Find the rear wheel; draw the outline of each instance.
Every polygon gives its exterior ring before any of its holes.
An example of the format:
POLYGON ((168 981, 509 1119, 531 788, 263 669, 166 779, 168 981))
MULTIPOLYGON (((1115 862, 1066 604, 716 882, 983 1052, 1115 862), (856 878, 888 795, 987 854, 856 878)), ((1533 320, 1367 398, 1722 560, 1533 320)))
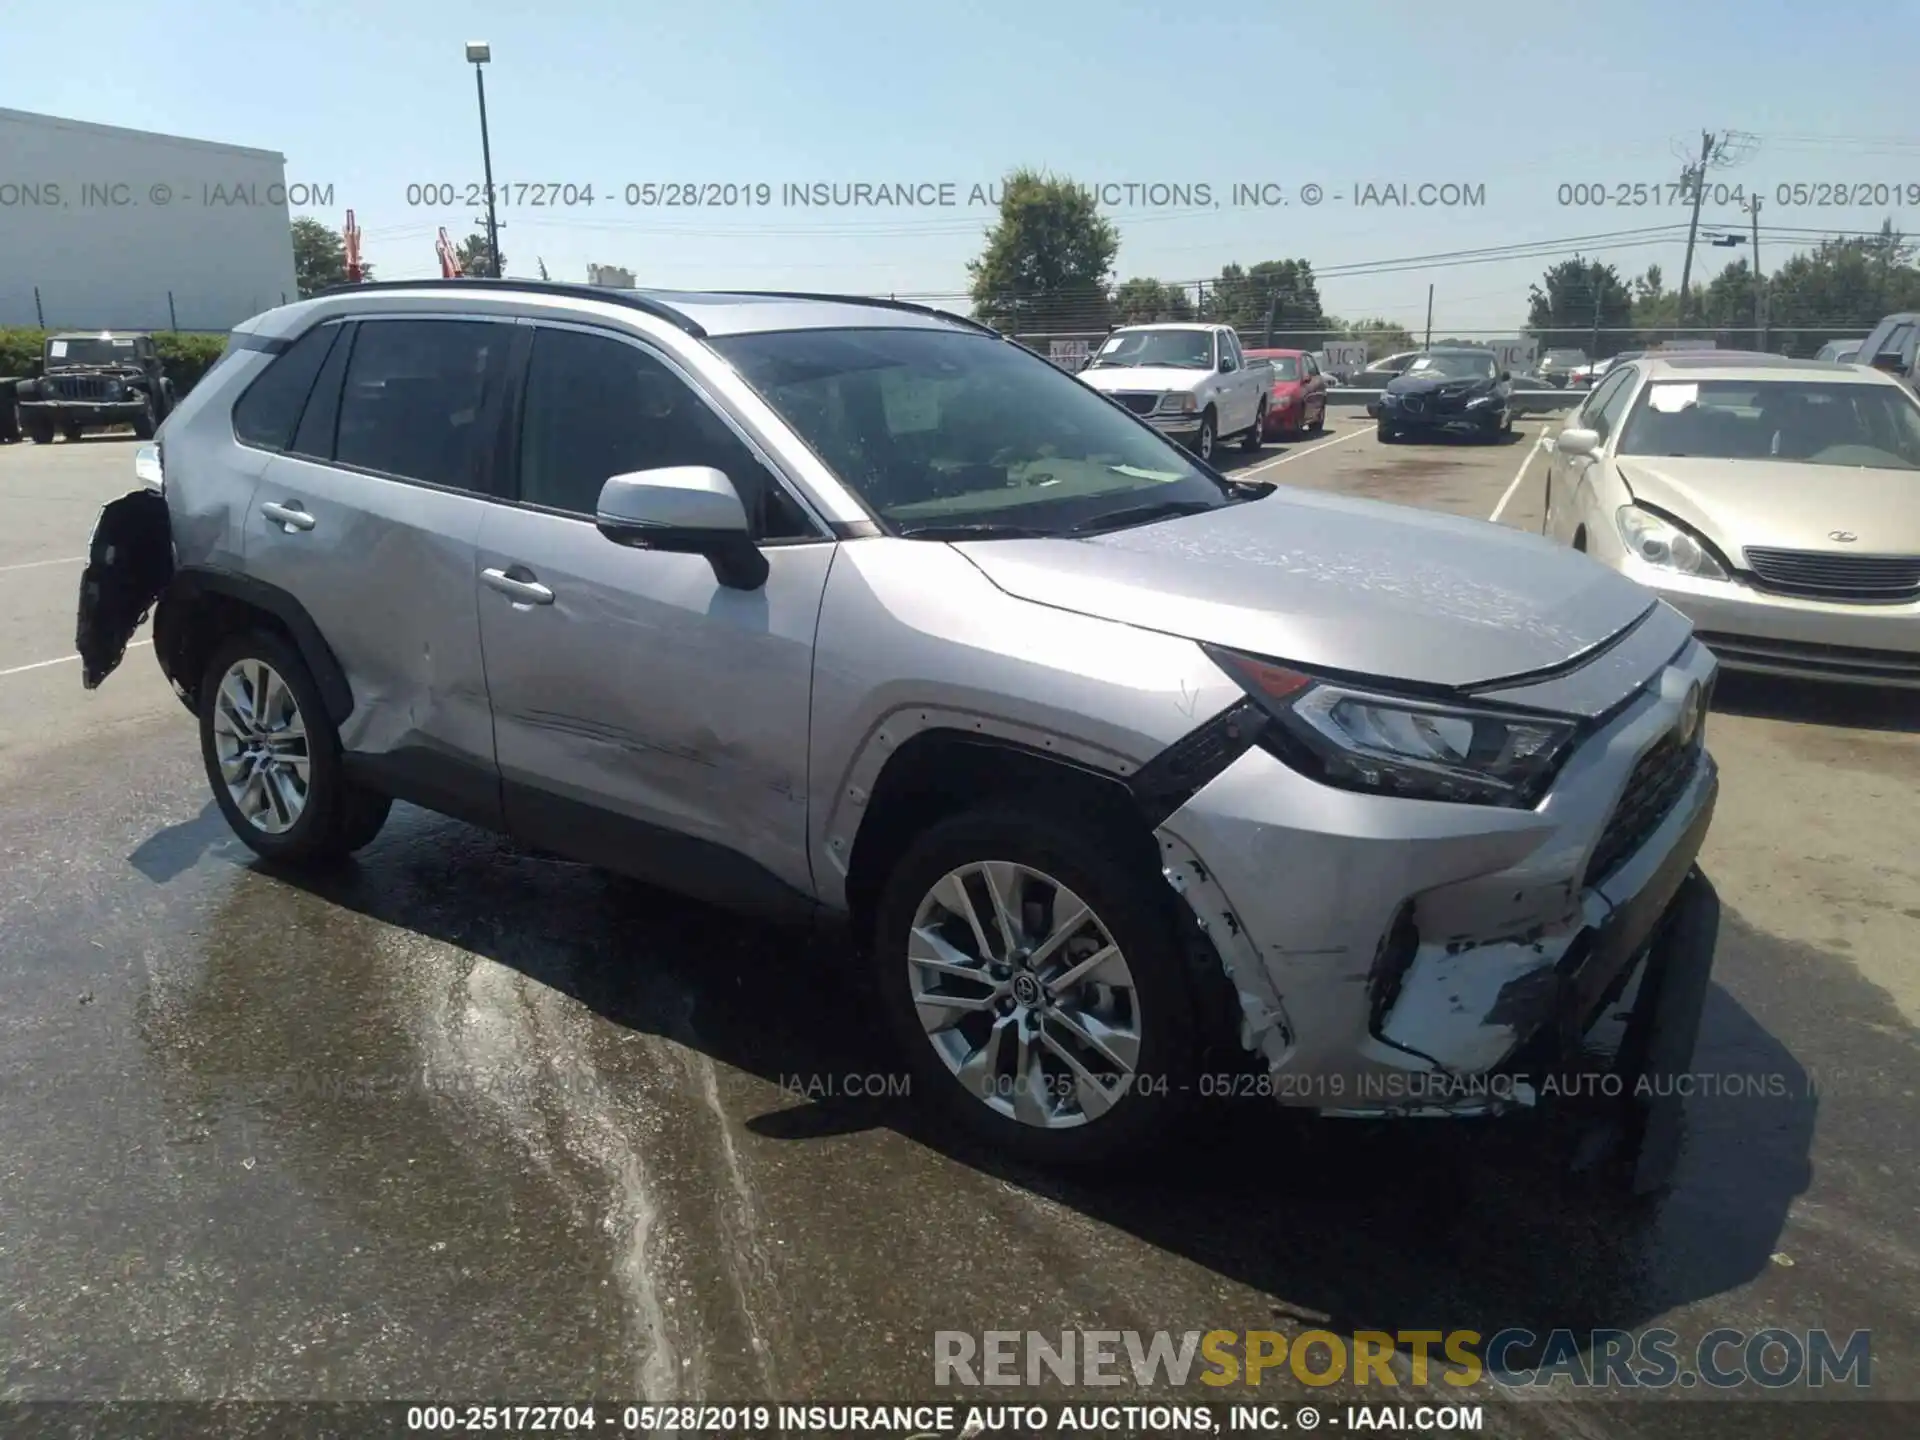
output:
POLYGON ((1268 407, 1263 398, 1258 408, 1256 421, 1253 427, 1244 434, 1241 441, 1242 450, 1249 452, 1257 452, 1262 448, 1267 424, 1268 407))
POLYGON ((883 1011, 913 1075, 915 1090, 960 1126, 998 1149, 1043 1164, 1098 1164, 1140 1155, 1174 1134, 1192 1095, 1201 1032, 1171 891, 1149 865, 1097 828, 1066 822, 1036 807, 995 806, 939 822, 910 845, 888 878, 876 915, 872 958, 883 1011))
POLYGON ((352 784, 344 773, 338 736, 304 660, 287 640, 269 631, 255 631, 229 638, 211 656, 198 695, 203 758, 215 800, 240 839, 263 857, 296 863, 337 859, 371 842, 387 819, 391 801, 352 784))

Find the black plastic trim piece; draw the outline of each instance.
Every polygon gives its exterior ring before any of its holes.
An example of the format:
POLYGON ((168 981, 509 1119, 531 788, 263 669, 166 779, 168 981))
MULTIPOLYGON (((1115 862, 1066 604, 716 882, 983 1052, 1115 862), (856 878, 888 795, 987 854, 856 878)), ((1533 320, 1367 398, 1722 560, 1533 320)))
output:
POLYGON ((896 299, 844 294, 753 290, 749 291, 728 291, 723 293, 758 298, 834 303, 890 309, 937 318, 997 338, 1004 338, 1001 332, 983 322, 933 307, 896 299))
POLYGON ((1156 827, 1257 743, 1274 722, 1258 704, 1249 698, 1225 710, 1153 757, 1127 780, 1127 788, 1151 825, 1156 827))
POLYGON ((491 766, 461 755, 427 746, 407 746, 383 753, 345 752, 342 758, 345 771, 354 782, 374 791, 497 832, 505 829, 502 789, 499 773, 491 766))
POLYGON ((819 908, 817 901, 784 881, 750 857, 730 847, 645 822, 522 782, 504 781, 502 791, 509 834, 526 843, 578 861, 620 873, 703 902, 778 919, 811 921, 819 908))
POLYGON ((559 282, 483 277, 380 281, 332 287, 320 294, 325 297, 367 293, 394 293, 410 290, 465 290, 473 294, 477 288, 591 300, 632 308, 672 324, 694 339, 707 339, 707 331, 683 312, 635 291, 559 282))
POLYGON ((854 521, 838 520, 830 522, 830 531, 836 540, 849 540, 880 537, 888 533, 878 521, 869 519, 854 521))
MULTIPOLYGON (((330 718, 337 727, 353 712, 354 700, 346 675, 314 620, 292 594, 254 578, 219 569, 198 566, 179 569, 168 589, 165 599, 185 607, 204 594, 223 595, 272 615, 285 626, 313 675, 330 718)), ((183 684, 196 684, 201 677, 173 677, 183 684)))
POLYGON ((229 347, 257 351, 272 355, 278 355, 288 349, 301 336, 285 337, 274 337, 236 331, 229 338, 229 347))

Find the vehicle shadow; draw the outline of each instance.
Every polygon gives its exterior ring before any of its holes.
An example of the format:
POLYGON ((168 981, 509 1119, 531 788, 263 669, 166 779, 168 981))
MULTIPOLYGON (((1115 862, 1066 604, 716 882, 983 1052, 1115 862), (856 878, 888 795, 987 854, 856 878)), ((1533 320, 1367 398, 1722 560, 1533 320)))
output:
POLYGON ((1713 710, 1731 715, 1851 729, 1920 733, 1920 691, 1862 684, 1828 684, 1723 669, 1715 687, 1713 710))
MULTIPOLYGON (((1568 1169, 1580 1133, 1563 1111, 1493 1121, 1369 1122, 1301 1119, 1260 1100, 1210 1100, 1167 1157, 1128 1173, 1073 1176, 1037 1172, 982 1151, 907 1098, 835 1098, 842 1076, 898 1074, 845 943, 827 935, 774 930, 584 867, 537 859, 451 823, 397 810, 401 832, 334 873, 278 877, 333 906, 498 963, 574 1000, 615 1027, 668 1040, 777 1087, 744 1125, 762 1141, 799 1147, 880 1127, 1254 1290, 1273 1316, 1341 1331, 1474 1330, 1629 1327, 1764 1274, 1793 1200, 1807 1188, 1817 1105, 1806 1070, 1791 1051, 1722 987, 1710 994, 1698 1070, 1767 1079, 1689 1102, 1689 1145, 1676 1189, 1650 1204, 1608 1199, 1568 1169)), ((329 1022, 324 1004, 287 1007, 285 993, 251 977, 262 959, 259 916, 243 911, 209 927, 205 1009, 191 1020, 187 1065, 211 1056, 304 1068, 333 1052, 350 1068, 378 1063, 366 1013, 329 1022), (280 1043, 261 1044, 268 1028, 287 1030, 280 1043)), ((359 1151, 364 1114, 293 1086, 284 1091, 305 1106, 303 1143, 359 1151)), ((1842 961, 1802 956, 1770 966, 1823 1005, 1842 961)), ((1722 960, 1757 943, 1731 913, 1723 919, 1722 960)), ((395 1070, 411 1073, 419 1062, 396 1040, 395 1070)), ((378 991, 356 970, 348 989, 378 991)))

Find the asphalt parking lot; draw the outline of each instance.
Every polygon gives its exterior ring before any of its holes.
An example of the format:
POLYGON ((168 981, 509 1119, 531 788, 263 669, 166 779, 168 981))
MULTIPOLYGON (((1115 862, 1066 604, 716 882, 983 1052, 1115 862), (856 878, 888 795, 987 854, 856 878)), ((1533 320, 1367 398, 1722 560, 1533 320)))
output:
MULTIPOLYGON (((1716 1328, 1872 1331, 1872 1395, 1920 1402, 1920 962, 1920 702, 1726 679, 1709 732, 1724 788, 1704 858, 1725 910, 1698 1071, 1769 1081, 1693 1098, 1677 1187, 1639 1211, 1600 1202, 1563 1174, 1533 1121, 1376 1126, 1300 1123, 1257 1106, 1221 1105, 1176 1164, 1096 1185, 1034 1176, 970 1152, 903 1103, 844 1081, 891 1068, 832 952, 404 808, 357 864, 321 882, 270 874, 229 837, 207 794, 191 722, 143 648, 98 693, 83 693, 72 652, 75 587, 96 509, 131 485, 131 440, 0 449, 0 1398, 897 1399, 931 1396, 935 1330, 1479 1330, 1666 1326, 1691 1341, 1716 1328)), ((1235 460, 1265 478, 1539 528, 1542 422, 1525 421, 1508 443, 1377 444, 1369 422, 1335 412, 1327 435, 1235 460)), ((1688 1404, 1685 1434, 1816 1435, 1817 1395, 1739 1412, 1678 1391, 1611 1410, 1522 1402, 1488 1415, 1491 1434, 1636 1435, 1688 1404)), ((1344 1383, 1313 1393, 1275 1372, 1259 1390, 1185 1397, 1379 1401, 1344 1383)), ((1831 1433, 1913 1433, 1891 1407, 1831 1433)))

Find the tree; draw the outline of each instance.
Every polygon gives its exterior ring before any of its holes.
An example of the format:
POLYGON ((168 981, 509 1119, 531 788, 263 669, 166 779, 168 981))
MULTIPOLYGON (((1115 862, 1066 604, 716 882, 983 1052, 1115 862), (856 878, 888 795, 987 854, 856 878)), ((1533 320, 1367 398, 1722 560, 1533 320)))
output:
POLYGON ((1134 277, 1119 285, 1112 296, 1113 321, 1120 324, 1138 324, 1168 321, 1185 321, 1194 319, 1194 308, 1184 288, 1147 277, 1134 277))
POLYGON ((1218 278, 1206 287, 1201 308, 1201 317, 1264 338, 1271 321, 1275 345, 1311 348, 1319 343, 1327 323, 1310 264, 1306 259, 1261 261, 1244 270, 1239 264, 1224 265, 1218 278))
POLYGON ((1542 349, 1598 349, 1603 355, 1627 348, 1625 342, 1633 321, 1631 293, 1612 265, 1586 261, 1578 255, 1547 270, 1542 284, 1530 287, 1527 332, 1538 338, 1542 349))
POLYGON ((476 231, 456 246, 456 251, 463 274, 472 277, 487 277, 493 275, 497 269, 504 274, 505 262, 503 254, 498 257, 497 268, 489 259, 489 248, 486 234, 476 231))
POLYGON ((1828 340, 1864 336, 1888 313, 1920 307, 1920 271, 1913 265, 1913 247, 1887 223, 1876 236, 1823 241, 1813 252, 1794 255, 1776 268, 1767 281, 1770 342, 1796 353, 1811 353, 1828 340))
POLYGON ((1105 329, 1112 313, 1107 286, 1120 239, 1114 225, 1100 213, 1092 191, 1077 184, 1023 168, 1012 172, 1002 184, 998 220, 986 235, 984 252, 968 265, 975 316, 1012 333, 1105 329))
MULTIPOLYGON (((329 288, 348 283, 343 236, 308 216, 293 220, 291 227, 297 290, 301 299, 309 298, 329 288)), ((362 262, 362 281, 372 281, 372 266, 362 262)))
POLYGON ((1366 342, 1369 362, 1394 354, 1417 348, 1413 336, 1402 326, 1379 317, 1357 322, 1349 322, 1333 316, 1326 316, 1324 333, 1329 340, 1362 340, 1366 342))

